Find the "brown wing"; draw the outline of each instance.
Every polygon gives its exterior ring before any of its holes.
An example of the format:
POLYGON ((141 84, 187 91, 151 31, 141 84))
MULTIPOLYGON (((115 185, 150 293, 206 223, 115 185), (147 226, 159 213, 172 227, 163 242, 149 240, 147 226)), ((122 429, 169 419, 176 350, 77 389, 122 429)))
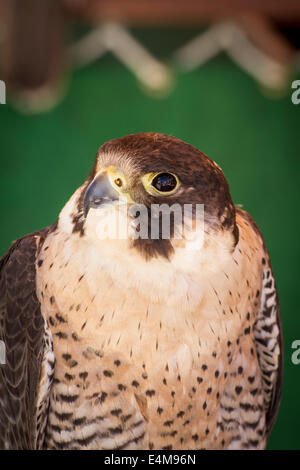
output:
MULTIPOLYGON (((38 396, 41 377, 42 364, 45 357, 44 351, 47 346, 44 322, 40 309, 40 305, 36 295, 36 286, 35 279, 36 275, 35 264, 36 256, 50 228, 48 228, 17 240, 0 261, 0 340, 4 342, 6 353, 5 364, 0 365, 0 449, 35 449, 40 438, 38 428, 40 421, 37 405, 42 399, 38 396)), ((46 400, 42 400, 43 405, 46 400)))
POLYGON ((267 256, 263 268, 262 292, 260 308, 257 317, 254 330, 254 335, 256 343, 256 348, 262 375, 264 392, 264 401, 266 412, 266 432, 268 436, 277 416, 281 396, 283 369, 283 343, 280 311, 276 286, 270 262, 267 256))
POLYGON ((268 252, 262 235, 256 223, 248 213, 237 207, 237 212, 243 216, 250 224, 261 240, 263 245, 264 257, 262 260, 262 285, 260 305, 254 329, 255 344, 263 381, 264 397, 264 402, 266 414, 266 435, 268 436, 276 419, 279 407, 282 387, 283 367, 283 341, 280 311, 276 285, 268 252))

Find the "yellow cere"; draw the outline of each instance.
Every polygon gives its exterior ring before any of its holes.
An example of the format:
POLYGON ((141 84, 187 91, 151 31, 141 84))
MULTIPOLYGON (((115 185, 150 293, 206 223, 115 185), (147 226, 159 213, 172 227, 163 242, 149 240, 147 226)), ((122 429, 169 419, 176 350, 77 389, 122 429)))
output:
POLYGON ((105 170, 109 178, 112 185, 117 187, 116 189, 122 188, 122 190, 125 189, 126 185, 126 181, 123 172, 122 172, 113 166, 110 166, 105 170))
POLYGON ((127 201, 127 203, 134 203, 134 202, 127 188, 127 184, 125 176, 123 172, 117 168, 113 166, 111 166, 104 169, 107 174, 112 185, 119 193, 121 197, 127 201))

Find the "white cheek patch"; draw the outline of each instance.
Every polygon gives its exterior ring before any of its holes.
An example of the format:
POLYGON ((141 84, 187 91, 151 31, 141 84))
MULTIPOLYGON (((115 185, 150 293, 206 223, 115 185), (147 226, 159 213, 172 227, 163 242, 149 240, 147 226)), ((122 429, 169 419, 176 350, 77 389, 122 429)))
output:
POLYGON ((117 201, 115 204, 110 204, 104 205, 96 209, 90 209, 85 225, 85 232, 87 237, 96 240, 132 240, 134 237, 134 227, 133 220, 128 215, 128 206, 117 201))
POLYGON ((59 215, 58 224, 59 222, 59 227, 63 232, 71 234, 73 231, 74 226, 73 223, 73 219, 74 215, 78 213, 78 201, 81 194, 84 189, 85 185, 80 186, 73 195, 65 205, 59 215))

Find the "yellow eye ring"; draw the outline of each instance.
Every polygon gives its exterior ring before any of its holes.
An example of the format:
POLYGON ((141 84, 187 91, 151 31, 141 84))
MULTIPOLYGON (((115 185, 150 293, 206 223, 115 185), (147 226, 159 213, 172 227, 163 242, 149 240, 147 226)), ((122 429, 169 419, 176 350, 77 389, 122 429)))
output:
POLYGON ((142 182, 145 189, 148 193, 154 196, 160 195, 161 196, 165 196, 173 194, 177 190, 180 185, 179 178, 174 174, 166 171, 164 172, 152 172, 147 174, 142 177, 142 182))

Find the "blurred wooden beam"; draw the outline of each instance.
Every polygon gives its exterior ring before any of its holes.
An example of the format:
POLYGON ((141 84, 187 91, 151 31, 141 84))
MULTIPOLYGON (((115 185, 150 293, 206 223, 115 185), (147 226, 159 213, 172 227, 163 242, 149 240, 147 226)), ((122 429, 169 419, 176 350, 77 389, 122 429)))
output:
POLYGON ((21 91, 34 91, 53 86, 57 80, 61 78, 62 72, 65 66, 66 38, 66 30, 65 13, 62 6, 61 0, 0 0, 0 22, 1 76, 7 83, 8 87, 21 91))
POLYGON ((263 15, 277 22, 295 24, 300 22, 300 0, 237 0, 62 0, 67 10, 90 21, 117 21, 126 23, 133 26, 194 26, 208 22, 236 17, 247 13, 263 15))
POLYGON ((239 17, 236 22, 244 31, 255 46, 267 55, 282 64, 288 64, 293 60, 295 53, 295 49, 283 35, 278 32, 270 20, 262 15, 247 13, 249 14, 244 14, 239 17))

